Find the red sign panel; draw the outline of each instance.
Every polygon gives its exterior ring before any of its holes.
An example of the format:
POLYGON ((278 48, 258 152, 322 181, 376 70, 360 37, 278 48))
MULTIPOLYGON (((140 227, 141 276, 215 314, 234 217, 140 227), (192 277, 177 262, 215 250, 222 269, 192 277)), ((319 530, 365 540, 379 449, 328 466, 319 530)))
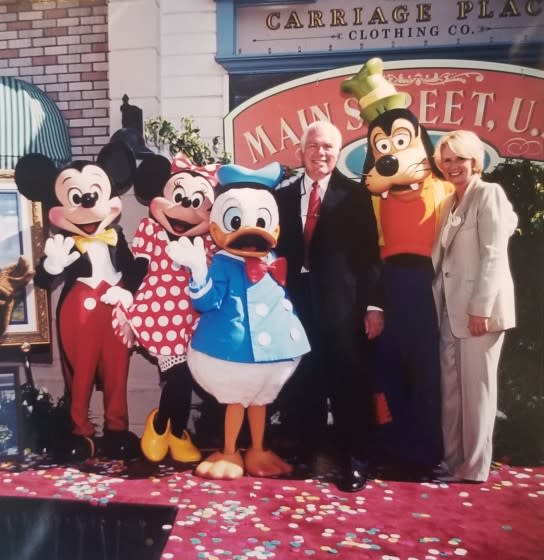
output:
MULTIPOLYGON (((398 91, 408 94, 409 108, 432 135, 454 129, 469 129, 478 134, 496 158, 524 158, 544 162, 544 72, 530 68, 476 61, 440 60, 417 61, 384 63, 384 74, 395 86, 398 91)), ((366 124, 359 118, 359 106, 356 99, 341 92, 340 83, 358 72, 361 66, 351 66, 292 81, 268 90, 248 100, 225 117, 225 147, 236 163, 254 168, 276 161, 294 167, 301 166, 298 150, 302 131, 307 124, 316 120, 331 120, 342 132, 345 147, 366 138, 366 124)))

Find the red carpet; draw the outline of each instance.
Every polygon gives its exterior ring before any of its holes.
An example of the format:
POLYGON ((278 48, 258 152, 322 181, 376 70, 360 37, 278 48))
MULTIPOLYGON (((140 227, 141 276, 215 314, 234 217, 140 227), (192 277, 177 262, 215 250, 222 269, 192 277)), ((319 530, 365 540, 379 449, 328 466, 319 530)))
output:
POLYGON ((178 512, 161 559, 205 559, 228 560, 257 559, 311 559, 434 560, 449 559, 492 560, 544 560, 544 468, 496 466, 486 484, 428 484, 374 480, 361 492, 354 494, 341 493, 324 478, 301 480, 276 480, 249 478, 230 482, 213 482, 194 477, 189 471, 180 471, 169 465, 154 467, 143 462, 127 467, 122 462, 96 463, 85 465, 85 470, 58 466, 0 464, 0 496, 35 497, 87 501, 99 507, 110 502, 176 506, 178 512))

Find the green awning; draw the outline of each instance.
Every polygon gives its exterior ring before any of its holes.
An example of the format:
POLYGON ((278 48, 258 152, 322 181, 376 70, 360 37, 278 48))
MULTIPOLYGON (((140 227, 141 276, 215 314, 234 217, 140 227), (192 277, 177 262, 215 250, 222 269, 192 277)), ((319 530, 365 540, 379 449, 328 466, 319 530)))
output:
POLYGON ((47 156, 59 167, 71 161, 70 139, 67 126, 58 107, 44 92, 34 85, 19 79, 11 77, 0 76, 0 169, 14 169, 19 158, 28 153, 37 152, 47 156))

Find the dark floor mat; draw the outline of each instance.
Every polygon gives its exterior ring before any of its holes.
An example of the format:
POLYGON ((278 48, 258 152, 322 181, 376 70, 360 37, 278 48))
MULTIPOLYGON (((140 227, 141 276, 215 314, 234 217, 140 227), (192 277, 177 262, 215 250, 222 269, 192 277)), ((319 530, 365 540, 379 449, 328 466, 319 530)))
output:
POLYGON ((0 559, 7 560, 159 560, 171 530, 176 514, 176 507, 111 503, 103 505, 94 505, 86 502, 45 499, 2 497, 0 501, 0 535, 4 536, 0 549, 0 559))

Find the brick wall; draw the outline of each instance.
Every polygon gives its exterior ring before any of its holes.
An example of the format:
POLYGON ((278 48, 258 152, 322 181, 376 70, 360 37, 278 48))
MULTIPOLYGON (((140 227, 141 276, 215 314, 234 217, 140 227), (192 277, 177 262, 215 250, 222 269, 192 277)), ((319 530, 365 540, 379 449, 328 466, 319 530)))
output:
POLYGON ((0 74, 16 77, 38 86, 57 104, 68 124, 74 158, 94 156, 109 139, 109 112, 107 0, 0 0, 0 74))

